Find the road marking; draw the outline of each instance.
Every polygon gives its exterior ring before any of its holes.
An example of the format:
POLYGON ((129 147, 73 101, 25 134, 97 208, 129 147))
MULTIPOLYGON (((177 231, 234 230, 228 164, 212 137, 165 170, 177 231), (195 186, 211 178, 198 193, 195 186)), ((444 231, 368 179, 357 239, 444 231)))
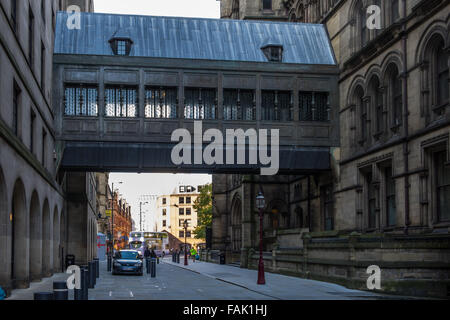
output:
POLYGON ((112 291, 109 291, 109 295, 111 298, 112 295, 112 291))
POLYGON ((130 296, 133 298, 134 297, 132 291, 130 291, 130 296))

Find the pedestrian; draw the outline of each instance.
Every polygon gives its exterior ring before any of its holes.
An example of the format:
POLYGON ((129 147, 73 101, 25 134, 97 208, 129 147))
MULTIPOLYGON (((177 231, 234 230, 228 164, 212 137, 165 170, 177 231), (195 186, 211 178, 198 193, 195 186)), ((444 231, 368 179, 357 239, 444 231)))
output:
POLYGON ((197 254, 197 252, 193 246, 192 249, 190 251, 191 256, 193 260, 193 262, 195 262, 197 254))
POLYGON ((151 253, 148 247, 145 248, 144 257, 146 258, 150 257, 151 253))
POLYGON ((156 258, 157 256, 153 248, 151 251, 151 258, 156 258))

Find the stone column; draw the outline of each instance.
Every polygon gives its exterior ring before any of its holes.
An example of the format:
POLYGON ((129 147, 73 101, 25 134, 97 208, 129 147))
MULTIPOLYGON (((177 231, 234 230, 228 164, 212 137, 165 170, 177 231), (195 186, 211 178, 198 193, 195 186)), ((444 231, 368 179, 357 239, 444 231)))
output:
POLYGON ((253 239, 252 228, 253 214, 255 203, 254 199, 253 186, 250 179, 250 176, 244 176, 242 182, 242 207, 242 235, 241 256, 241 260, 240 258, 242 268, 248 268, 249 264, 248 257, 249 251, 252 247, 252 237, 253 239))

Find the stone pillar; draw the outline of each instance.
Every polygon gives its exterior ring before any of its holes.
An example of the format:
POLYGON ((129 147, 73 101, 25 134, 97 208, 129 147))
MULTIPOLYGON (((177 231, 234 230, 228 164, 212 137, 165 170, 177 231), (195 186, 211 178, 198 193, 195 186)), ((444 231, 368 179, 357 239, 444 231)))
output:
POLYGON ((242 222, 242 234, 241 257, 240 259, 242 268, 248 268, 249 263, 248 258, 249 251, 252 247, 252 240, 253 236, 252 229, 253 214, 255 203, 254 199, 253 186, 250 180, 249 176, 244 176, 242 183, 242 222))

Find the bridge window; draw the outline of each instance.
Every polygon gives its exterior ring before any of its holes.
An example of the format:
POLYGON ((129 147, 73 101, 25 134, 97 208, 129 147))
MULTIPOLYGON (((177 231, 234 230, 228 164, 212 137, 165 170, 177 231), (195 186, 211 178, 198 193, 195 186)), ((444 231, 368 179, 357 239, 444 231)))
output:
POLYGON ((329 97, 328 93, 314 92, 300 92, 299 97, 300 121, 329 121, 329 115, 330 111, 329 104, 329 97))
POLYGON ((110 42, 111 48, 115 56, 116 55, 129 56, 130 54, 133 42, 129 39, 123 38, 114 38, 110 40, 110 42))
POLYGON ((217 98, 216 89, 198 88, 185 88, 185 106, 184 115, 186 119, 217 119, 217 98))
POLYGON ((293 117, 292 115, 293 111, 293 105, 292 96, 291 92, 287 91, 262 91, 262 120, 275 121, 291 121, 293 117))
POLYGON ((263 10, 272 10, 272 0, 264 0, 262 1, 263 3, 263 10))
POLYGON ((136 88, 128 87, 110 87, 105 90, 106 106, 106 117, 125 117, 132 118, 137 117, 137 92, 136 88))
POLYGON ((254 90, 227 89, 224 92, 224 120, 256 120, 256 96, 254 90))
POLYGON ((85 86, 81 85, 75 86, 71 85, 65 87, 65 115, 72 116, 98 116, 98 91, 97 87, 91 86, 85 86))
POLYGON ((177 88, 147 88, 145 92, 145 97, 146 101, 145 108, 145 118, 177 118, 177 109, 178 105, 177 88))

